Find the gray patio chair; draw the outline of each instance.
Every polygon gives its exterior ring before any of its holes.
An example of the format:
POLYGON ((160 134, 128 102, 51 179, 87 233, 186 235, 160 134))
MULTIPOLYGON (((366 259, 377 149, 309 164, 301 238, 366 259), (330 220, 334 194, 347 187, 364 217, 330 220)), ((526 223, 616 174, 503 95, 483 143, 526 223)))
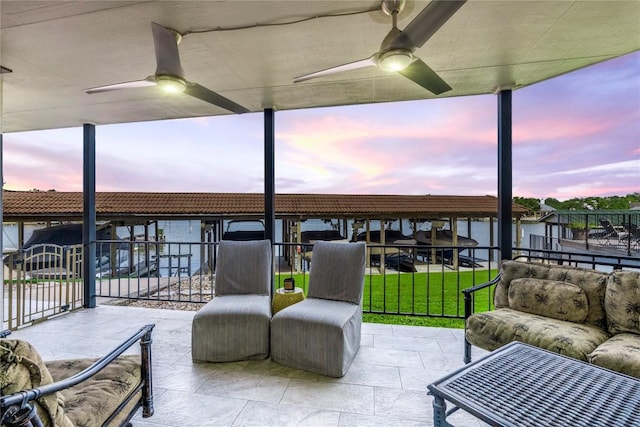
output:
POLYGON ((215 297, 195 314, 192 325, 192 358, 194 362, 225 362, 252 359, 266 359, 269 355, 269 337, 271 313, 270 293, 273 261, 270 240, 246 241, 222 241, 219 245, 215 279, 215 297))
POLYGON ((273 361, 291 367, 333 377, 341 377, 346 374, 360 347, 362 315, 362 299, 364 283, 366 246, 364 242, 354 243, 340 243, 319 241, 314 244, 309 281, 307 299, 283 309, 273 316, 271 326, 271 357, 273 361))

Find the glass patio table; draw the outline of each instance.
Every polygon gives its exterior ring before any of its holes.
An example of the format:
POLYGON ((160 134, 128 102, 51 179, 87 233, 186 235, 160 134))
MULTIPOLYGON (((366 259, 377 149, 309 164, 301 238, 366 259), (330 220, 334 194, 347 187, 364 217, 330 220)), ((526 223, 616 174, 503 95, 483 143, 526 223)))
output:
POLYGON ((493 426, 570 426, 574 427, 619 426, 640 426, 640 380, 632 377, 515 341, 429 385, 429 394, 433 395, 434 426, 451 426, 445 418, 456 410, 462 409, 493 426), (456 406, 447 412, 446 401, 456 406))

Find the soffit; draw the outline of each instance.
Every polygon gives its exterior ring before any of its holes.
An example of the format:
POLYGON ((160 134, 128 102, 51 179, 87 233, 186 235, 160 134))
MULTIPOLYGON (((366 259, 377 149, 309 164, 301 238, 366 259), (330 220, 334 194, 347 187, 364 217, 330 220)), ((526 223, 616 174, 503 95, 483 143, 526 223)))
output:
MULTIPOLYGON (((182 32, 208 28, 240 26, 379 7, 380 1, 90 1, 1 1, 0 6, 0 64, 14 71, 0 77, 1 132, 71 127, 87 123, 102 124, 230 114, 225 110, 186 95, 167 96, 154 87, 88 95, 81 89, 143 78, 155 72, 155 57, 150 25, 153 21, 182 32)), ((367 57, 376 52, 392 21, 377 11, 365 14, 317 19, 290 25, 185 35, 179 49, 186 77, 258 113, 267 108, 283 110, 435 98, 433 94, 401 76, 387 74, 373 67, 297 84, 291 82, 295 76, 367 57)), ((454 89, 438 97, 446 97, 493 93, 500 88, 518 88, 640 49, 640 1, 472 1, 463 6, 416 54, 441 75, 454 89)), ((404 28, 429 2, 411 2, 399 18, 399 28, 404 28)))

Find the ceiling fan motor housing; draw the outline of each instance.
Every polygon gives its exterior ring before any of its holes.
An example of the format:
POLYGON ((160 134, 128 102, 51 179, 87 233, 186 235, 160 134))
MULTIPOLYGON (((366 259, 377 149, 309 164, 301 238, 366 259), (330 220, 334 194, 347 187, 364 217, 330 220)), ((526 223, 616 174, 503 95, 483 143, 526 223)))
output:
POLYGON ((383 0, 382 5, 382 10, 386 15, 391 16, 395 13, 398 14, 404 9, 405 4, 405 0, 383 0))

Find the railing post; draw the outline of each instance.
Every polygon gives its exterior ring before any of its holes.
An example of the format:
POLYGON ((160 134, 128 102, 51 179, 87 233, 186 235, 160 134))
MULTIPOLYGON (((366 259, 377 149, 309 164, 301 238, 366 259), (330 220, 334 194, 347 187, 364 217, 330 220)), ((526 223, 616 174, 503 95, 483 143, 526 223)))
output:
POLYGON ((147 325, 148 330, 142 338, 140 342, 141 348, 141 363, 143 386, 142 392, 143 396, 143 417, 148 417, 152 416, 154 412, 153 401, 152 374, 151 351, 151 345, 152 341, 151 334, 155 325, 147 325))
POLYGON ((464 324, 464 354, 463 361, 466 365, 471 362, 471 345, 466 338, 467 320, 472 313, 473 305, 473 298, 470 292, 464 292, 464 305, 465 309, 464 324))

